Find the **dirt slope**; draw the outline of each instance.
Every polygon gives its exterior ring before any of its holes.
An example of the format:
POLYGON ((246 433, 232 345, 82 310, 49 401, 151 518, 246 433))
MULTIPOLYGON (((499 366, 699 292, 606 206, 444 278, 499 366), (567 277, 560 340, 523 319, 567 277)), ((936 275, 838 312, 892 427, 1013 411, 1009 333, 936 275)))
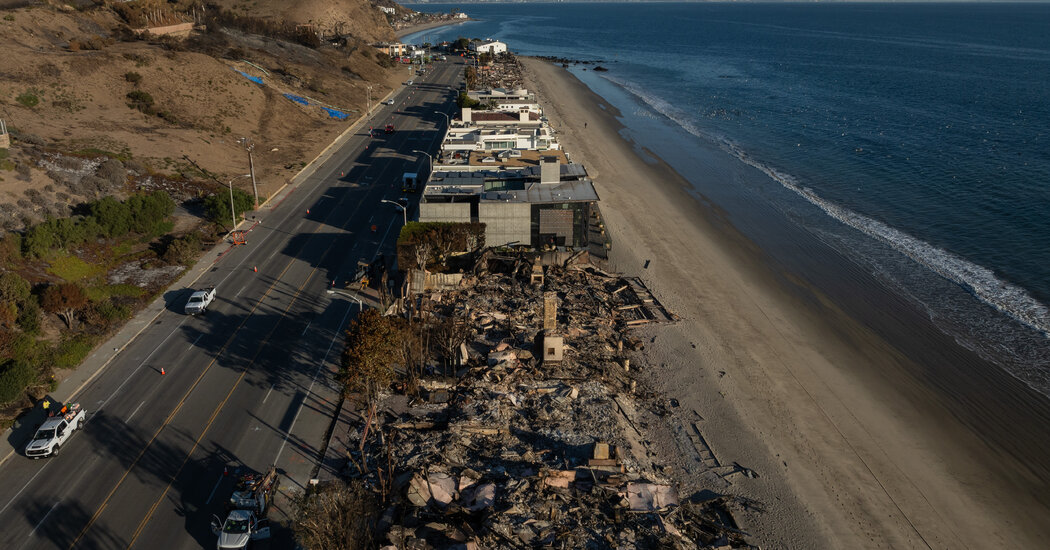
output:
MULTIPOLYGON (((0 68, 0 115, 15 138, 6 159, 0 159, 0 228, 19 228, 24 220, 63 215, 83 199, 123 190, 82 183, 94 166, 63 156, 79 151, 81 157, 97 158, 100 150, 119 157, 135 176, 172 176, 169 180, 209 180, 182 157, 223 178, 247 172, 247 156, 237 139, 252 137, 261 196, 275 191, 355 119, 366 103, 366 86, 373 85, 372 98, 384 96, 404 73, 379 65, 373 48, 360 39, 313 49, 284 40, 214 28, 182 40, 119 41, 122 19, 106 7, 78 11, 41 6, 0 11, 0 34, 6 40, 0 68), (153 104, 141 110, 130 107, 129 93, 147 93, 153 104), (331 118, 320 106, 329 106, 350 115, 345 121, 331 118), (287 99, 284 94, 310 98, 312 105, 305 106, 287 99), (250 81, 242 73, 262 79, 262 85, 250 81)), ((354 0, 260 3, 335 22, 341 6, 356 14, 369 4, 354 0)), ((361 34, 392 35, 388 24, 359 15, 361 34)), ((242 178, 239 187, 250 188, 242 178)))

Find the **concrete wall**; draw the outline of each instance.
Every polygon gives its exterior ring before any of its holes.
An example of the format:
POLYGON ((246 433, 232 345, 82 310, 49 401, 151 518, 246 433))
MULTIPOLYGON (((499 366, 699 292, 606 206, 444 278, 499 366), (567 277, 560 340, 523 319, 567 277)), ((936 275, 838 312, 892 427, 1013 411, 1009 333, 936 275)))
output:
POLYGON ((436 203, 420 202, 419 222, 470 222, 470 204, 465 202, 461 203, 436 203))
POLYGON ((516 241, 522 245, 531 245, 531 205, 526 203, 490 203, 484 202, 479 205, 479 222, 486 224, 485 238, 486 246, 497 246, 516 241))

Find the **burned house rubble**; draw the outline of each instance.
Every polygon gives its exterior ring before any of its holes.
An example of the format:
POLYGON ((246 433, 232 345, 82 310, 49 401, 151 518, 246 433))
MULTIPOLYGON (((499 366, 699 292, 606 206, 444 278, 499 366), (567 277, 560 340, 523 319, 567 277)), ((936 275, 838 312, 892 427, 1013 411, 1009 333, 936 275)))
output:
POLYGON ((632 332, 640 325, 675 321, 639 280, 608 273, 587 263, 542 266, 534 256, 503 257, 489 253, 454 289, 426 292, 416 297, 415 315, 462 319, 467 326, 453 365, 433 365, 414 392, 384 391, 372 414, 365 406, 358 412, 350 399, 344 407, 345 427, 337 426, 332 440, 341 444, 340 478, 362 480, 382 496, 384 509, 376 516, 375 537, 378 547, 391 549, 582 548, 748 548, 747 535, 734 520, 736 510, 758 508, 753 501, 720 493, 736 469, 698 458, 689 467, 704 470, 710 483, 682 482, 655 451, 647 433, 674 405, 649 390, 637 370, 645 367, 630 361, 644 345, 632 332))

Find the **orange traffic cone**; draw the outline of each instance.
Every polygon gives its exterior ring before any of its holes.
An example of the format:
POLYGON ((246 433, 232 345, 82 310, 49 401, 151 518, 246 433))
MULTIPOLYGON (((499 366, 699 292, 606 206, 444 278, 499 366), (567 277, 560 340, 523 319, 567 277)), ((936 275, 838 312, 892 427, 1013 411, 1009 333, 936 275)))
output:
POLYGON ((161 366, 160 373, 161 375, 165 375, 166 373, 164 368, 162 367, 161 366))
POLYGON ((253 266, 253 272, 258 272, 257 267, 258 266, 253 266))

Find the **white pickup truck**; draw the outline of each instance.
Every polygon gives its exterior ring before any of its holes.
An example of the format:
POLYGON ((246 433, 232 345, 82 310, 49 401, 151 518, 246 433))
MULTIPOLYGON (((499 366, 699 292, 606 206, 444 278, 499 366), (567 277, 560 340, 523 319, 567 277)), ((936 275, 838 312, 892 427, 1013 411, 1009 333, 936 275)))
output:
POLYGON ((213 302, 217 295, 215 287, 210 287, 196 291, 191 295, 184 309, 185 313, 189 315, 195 315, 204 313, 209 305, 213 302))
POLYGON ((40 426, 27 446, 25 452, 26 456, 35 459, 58 455, 61 447, 68 439, 74 431, 78 430, 83 426, 86 414, 79 404, 69 404, 56 411, 40 426))

